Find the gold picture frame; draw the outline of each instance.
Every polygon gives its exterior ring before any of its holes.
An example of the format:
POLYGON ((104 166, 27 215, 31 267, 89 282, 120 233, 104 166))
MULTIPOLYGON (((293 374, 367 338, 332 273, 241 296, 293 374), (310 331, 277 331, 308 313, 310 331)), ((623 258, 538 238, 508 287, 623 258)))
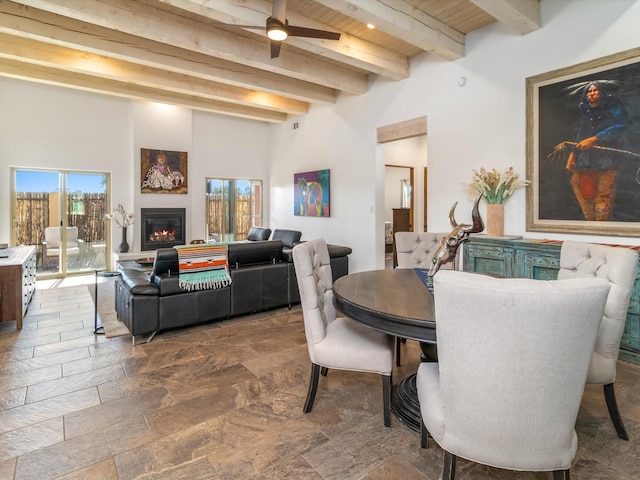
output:
POLYGON ((527 231, 624 236, 640 236, 640 125, 635 121, 640 114, 640 48, 627 51, 534 76, 526 79, 527 143, 527 178, 532 182, 526 193, 527 231))
POLYGON ((141 153, 141 193, 172 194, 188 194, 188 171, 187 152, 142 148, 141 153))

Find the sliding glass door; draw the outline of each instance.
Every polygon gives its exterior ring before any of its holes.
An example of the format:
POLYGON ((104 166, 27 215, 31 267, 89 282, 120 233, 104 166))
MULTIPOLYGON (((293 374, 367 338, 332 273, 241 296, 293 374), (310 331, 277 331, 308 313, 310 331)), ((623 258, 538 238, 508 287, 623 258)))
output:
POLYGON ((109 173, 12 169, 12 176, 14 197, 12 207, 12 245, 36 245, 38 254, 37 272, 40 277, 58 277, 74 274, 106 269, 108 248, 107 241, 105 216, 107 212, 108 202, 107 194, 109 181, 109 173))

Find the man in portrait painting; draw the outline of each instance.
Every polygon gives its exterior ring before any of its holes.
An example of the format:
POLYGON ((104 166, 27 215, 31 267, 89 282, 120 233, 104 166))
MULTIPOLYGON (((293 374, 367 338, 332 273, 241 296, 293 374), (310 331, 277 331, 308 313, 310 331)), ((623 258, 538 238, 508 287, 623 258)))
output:
POLYGON ((622 159, 625 149, 625 134, 629 120, 628 114, 623 104, 609 89, 616 83, 605 80, 596 80, 571 86, 573 94, 581 94, 581 100, 578 106, 581 116, 581 122, 577 137, 566 164, 566 169, 571 172, 571 186, 586 220, 597 221, 609 221, 612 215, 618 169, 618 164, 622 159))
POLYGON ((599 72, 554 82, 546 82, 538 90, 537 112, 540 117, 537 126, 538 142, 537 175, 538 195, 537 212, 540 221, 582 221, 591 223, 587 228, 626 228, 619 226, 609 226, 604 224, 625 222, 629 224, 640 221, 640 211, 636 206, 640 200, 640 123, 638 119, 640 108, 640 61, 599 72))

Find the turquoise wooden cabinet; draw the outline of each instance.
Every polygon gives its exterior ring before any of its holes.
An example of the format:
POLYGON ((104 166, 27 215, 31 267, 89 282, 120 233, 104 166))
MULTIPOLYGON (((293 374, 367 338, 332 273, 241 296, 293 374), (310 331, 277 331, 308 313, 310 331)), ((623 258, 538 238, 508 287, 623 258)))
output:
MULTIPOLYGON (((530 278, 544 280, 556 280, 559 264, 561 242, 518 238, 511 239, 487 237, 483 235, 472 235, 463 248, 463 271, 493 274, 508 277, 530 278)), ((640 364, 640 265, 631 297, 626 324, 621 344, 619 358, 640 364)))

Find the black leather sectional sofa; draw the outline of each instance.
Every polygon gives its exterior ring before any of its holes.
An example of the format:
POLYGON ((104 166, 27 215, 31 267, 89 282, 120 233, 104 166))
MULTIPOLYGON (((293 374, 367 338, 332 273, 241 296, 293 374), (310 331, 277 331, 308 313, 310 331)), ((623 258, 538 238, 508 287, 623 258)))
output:
MULTIPOLYGON (((178 252, 172 248, 157 249, 153 269, 150 274, 140 269, 123 269, 115 284, 115 306, 118 317, 127 327, 132 334, 135 342, 138 335, 149 335, 149 340, 160 331, 276 308, 292 305, 300 301, 291 250, 300 240, 301 232, 289 230, 275 230, 270 240, 263 240, 229 243, 228 248, 229 271, 232 281, 230 286, 222 288, 187 292, 181 289, 178 283, 178 252)), ((348 273, 348 255, 353 251, 348 247, 328 245, 334 280, 348 273)))

